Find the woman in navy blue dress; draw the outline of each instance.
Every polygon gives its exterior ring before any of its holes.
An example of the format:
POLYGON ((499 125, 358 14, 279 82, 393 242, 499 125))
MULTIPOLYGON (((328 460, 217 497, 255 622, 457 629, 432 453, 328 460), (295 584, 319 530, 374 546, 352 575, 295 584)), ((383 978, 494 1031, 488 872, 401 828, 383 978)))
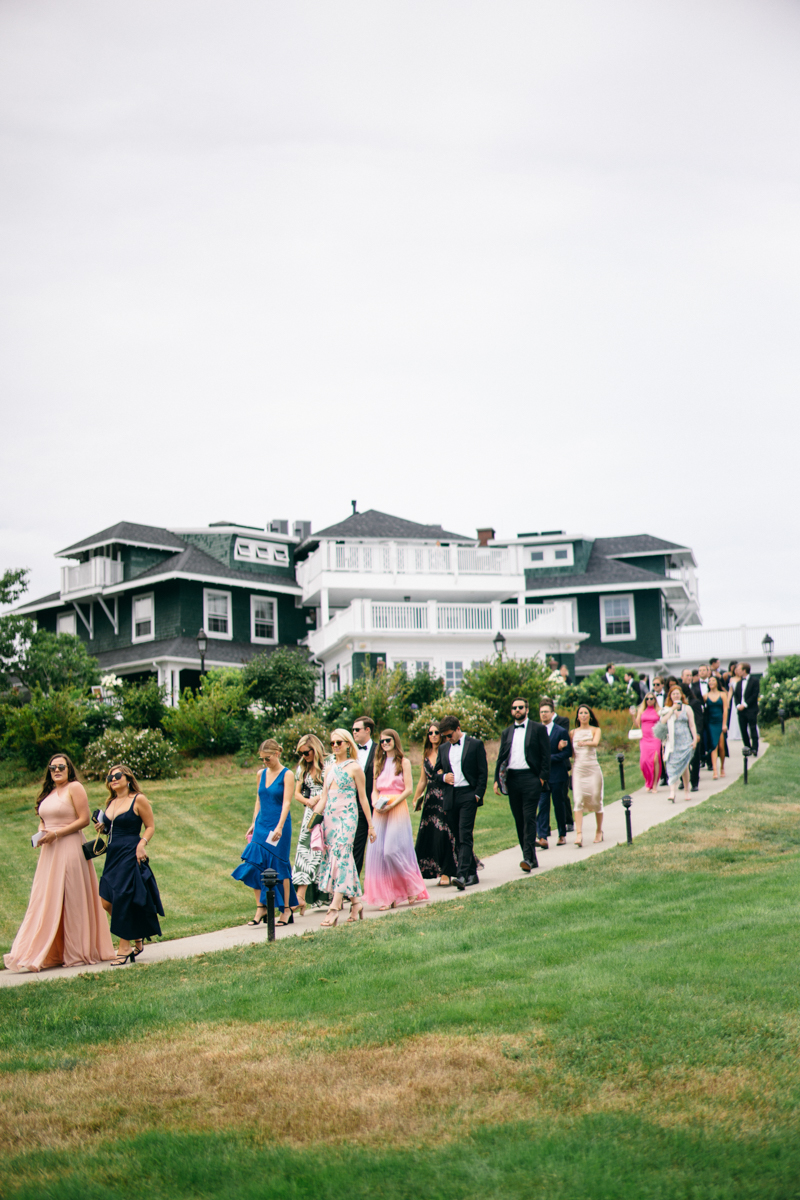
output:
POLYGON ((283 919, 279 919, 275 924, 285 925, 293 923, 292 907, 298 907, 298 899, 292 883, 292 869, 290 861, 291 829, 290 805, 295 786, 295 775, 280 763, 280 745, 273 739, 268 739, 259 746, 259 753, 264 769, 260 772, 252 824, 247 832, 252 838, 242 851, 242 863, 231 875, 252 888, 256 894, 257 906, 255 918, 247 924, 256 925, 267 919, 266 902, 266 890, 262 884, 261 875, 266 868, 273 868, 277 873, 276 902, 281 909, 283 919))

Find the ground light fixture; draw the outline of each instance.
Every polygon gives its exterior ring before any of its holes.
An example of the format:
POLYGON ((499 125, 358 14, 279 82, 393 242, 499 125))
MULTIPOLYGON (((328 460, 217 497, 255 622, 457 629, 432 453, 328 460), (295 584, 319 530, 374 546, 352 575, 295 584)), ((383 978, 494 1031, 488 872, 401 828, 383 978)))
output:
POLYGON ((625 810, 626 827, 627 835, 627 845, 633 845, 631 819, 631 811, 632 799, 630 795, 625 795, 622 799, 622 804, 625 810))
POLYGON ((196 643, 201 662, 201 675, 205 673, 205 656, 207 651, 208 639, 204 629, 201 627, 196 637, 196 643))

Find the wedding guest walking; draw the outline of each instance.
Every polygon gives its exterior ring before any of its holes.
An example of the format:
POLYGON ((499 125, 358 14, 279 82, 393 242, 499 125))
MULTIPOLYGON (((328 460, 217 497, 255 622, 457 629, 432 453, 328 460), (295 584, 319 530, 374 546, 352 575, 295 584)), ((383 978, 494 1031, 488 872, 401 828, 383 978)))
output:
POLYGON ((734 699, 739 718, 740 731, 744 745, 752 750, 753 756, 757 756, 759 747, 759 732, 757 722, 760 687, 759 680, 751 676, 751 667, 749 663, 744 662, 740 664, 741 676, 734 688, 734 699))
MULTIPOLYGON (((365 790, 370 813, 374 778, 374 766, 376 747, 373 738, 375 723, 371 717, 365 715, 357 718, 354 722, 352 728, 353 739, 357 747, 358 763, 364 773, 365 781, 365 790)), ((360 875, 363 867, 369 827, 364 813, 359 807, 358 814, 358 823, 354 841, 353 854, 358 874, 360 875)))
POLYGON ((26 914, 9 951, 3 958, 6 969, 13 972, 38 971, 52 967, 86 965, 114 959, 114 949, 99 894, 97 875, 93 863, 85 858, 82 847, 86 843, 82 832, 91 822, 87 794, 68 755, 57 753, 50 760, 35 803, 39 837, 37 848, 39 855, 26 914))
POLYGON ((558 832, 557 845, 565 845, 569 812, 568 796, 569 761, 572 751, 569 735, 556 720, 554 701, 544 696, 540 701, 539 712, 540 721, 548 737, 550 753, 549 777, 543 781, 537 816, 537 844, 546 849, 549 830, 550 802, 551 796, 558 832))
POLYGON ((727 741, 743 741, 742 736, 738 710, 735 697, 736 687, 742 676, 741 662, 733 662, 731 666, 731 677, 728 692, 728 722, 727 741))
POLYGON ((661 742, 653 733, 654 726, 661 720, 654 693, 649 691, 645 696, 637 711, 634 723, 642 732, 640 744, 640 769, 643 775, 647 792, 653 792, 658 785, 661 771, 661 742))
POLYGON ((459 717, 448 715, 439 722, 442 739, 438 760, 445 786, 444 808, 456 845, 458 872, 454 882, 459 889, 479 884, 473 848, 474 840, 474 825, 478 807, 483 805, 488 776, 488 770, 485 747, 479 739, 462 734, 459 717))
POLYGON ((664 752, 664 760, 667 768, 669 785, 669 800, 674 803, 676 784, 682 777, 685 791, 689 792, 689 764, 698 741, 693 712, 687 703, 680 685, 674 682, 670 688, 668 698, 661 713, 661 720, 667 729, 664 752))
POLYGON ((291 829, 290 806, 295 787, 295 775, 280 762, 280 744, 275 739, 267 739, 259 746, 259 756, 263 765, 258 776, 257 792, 252 822, 246 834, 252 838, 246 845, 241 854, 242 863, 232 872, 232 876, 254 890, 257 905, 255 917, 247 925, 256 925, 267 920, 267 895, 261 877, 264 870, 270 868, 277 872, 276 902, 282 911, 275 925, 293 924, 292 908, 298 907, 298 900, 292 881, 292 870, 290 861, 291 829))
MULTIPOLYGON (((704 755, 704 733, 706 718, 706 703, 702 696, 699 684, 699 671, 693 672, 687 667, 681 674, 681 686, 687 701, 693 712, 698 739, 690 763, 690 777, 691 791, 696 793, 699 789, 700 770, 704 755), (697 675, 697 682, 693 682, 693 675, 697 675)), ((724 740, 723 742, 723 757, 724 755, 724 740)))
POLYGON ((415 854, 408 801, 412 793, 412 772, 410 760, 404 754, 398 734, 391 728, 381 732, 375 760, 375 781, 372 798, 373 822, 377 838, 367 847, 364 890, 364 900, 385 910, 407 899, 410 905, 429 898, 415 854))
POLYGON ((303 816, 295 854, 292 881, 296 891, 300 916, 304 915, 309 903, 314 907, 329 903, 329 897, 319 891, 317 883, 324 856, 323 849, 312 846, 312 831, 310 823, 313 817, 313 810, 323 789, 325 752, 321 741, 312 733, 301 738, 297 746, 297 752, 300 756, 297 769, 294 798, 303 808, 303 816))
POLYGON ((376 836, 372 815, 366 795, 364 770, 359 766, 357 744, 346 730, 336 729, 331 732, 331 747, 335 761, 327 767, 323 790, 315 808, 315 813, 324 815, 325 858, 319 875, 319 888, 332 895, 331 902, 322 926, 329 927, 337 925, 345 897, 351 901, 348 923, 360 919, 363 909, 362 890, 353 854, 353 846, 357 828, 359 806, 365 817, 369 841, 374 843, 376 836))
POLYGON ((704 736, 706 749, 711 759, 714 780, 724 776, 726 751, 725 741, 728 719, 728 693, 719 689, 717 676, 711 676, 709 680, 709 689, 706 699, 704 729, 699 729, 695 721, 696 731, 699 736, 704 736))
POLYGON ((601 739, 601 731, 596 717, 589 707, 584 704, 579 706, 576 712, 575 726, 571 734, 572 746, 575 760, 572 773, 573 783, 573 811, 576 825, 574 845, 581 848, 583 844, 582 829, 584 813, 595 812, 596 822, 595 844, 603 841, 603 808, 604 782, 601 768, 597 758, 597 748, 601 739))
POLYGON ((448 886, 457 873, 456 844, 444 810, 444 792, 443 773, 437 767, 441 736, 438 723, 433 721, 428 724, 423 746, 422 768, 413 800, 415 811, 423 808, 417 835, 415 850, 418 863, 423 880, 438 878, 439 886, 448 886))
MULTIPOLYGON (((550 777, 550 739, 542 723, 530 721, 527 699, 517 696, 511 703, 512 724, 503 730, 496 765, 493 791, 498 795, 502 794, 501 781, 504 780, 522 854, 520 869, 527 873, 538 867, 536 848, 548 849, 547 836, 548 826, 543 819, 541 830, 538 825, 539 806, 542 790, 550 777)), ((547 802, 547 816, 549 819, 549 792, 547 802)))
POLYGON ((108 795, 103 820, 94 824, 97 831, 108 833, 108 842, 99 892, 103 906, 109 914, 111 933, 119 938, 117 957, 112 961, 111 966, 120 966, 133 961, 142 952, 144 939, 162 935, 158 917, 164 914, 156 879, 149 864, 147 849, 156 829, 152 808, 130 769, 123 764, 118 764, 109 770, 106 780, 108 795))

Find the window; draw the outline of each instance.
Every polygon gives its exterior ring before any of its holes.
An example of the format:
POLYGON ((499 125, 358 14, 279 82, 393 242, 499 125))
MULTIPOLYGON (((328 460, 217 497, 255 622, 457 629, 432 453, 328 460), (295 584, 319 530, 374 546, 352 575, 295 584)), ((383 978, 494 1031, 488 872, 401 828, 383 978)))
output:
POLYGON ((230 592, 204 589, 204 628, 209 637, 232 640, 231 596, 230 592))
POLYGON ((134 597, 132 604, 132 642, 138 642, 154 639, 154 597, 152 593, 146 595, 134 597))
POLYGON ((566 549, 557 549, 555 552, 555 561, 566 561, 568 558, 568 553, 566 549))
POLYGON ((256 561, 263 563, 269 563, 280 566, 289 566, 288 548, 284 545, 237 538, 234 545, 234 560, 256 561))
POLYGON ((57 634, 68 634, 73 636, 77 636, 76 614, 73 612, 59 615, 57 618, 57 634))
POLYGON ((277 623, 276 600, 252 594, 251 599, 251 642, 272 643, 277 642, 277 623))
POLYGON ((557 565, 574 565, 574 550, 572 542, 564 544, 545 545, 530 549, 530 561, 534 566, 549 567, 557 565))
POLYGON ((531 551, 531 561, 536 562, 544 562, 544 551, 531 551))
POLYGON ((633 595, 621 595, 600 597, 601 637, 602 641, 625 640, 634 640, 636 636, 633 595))
POLYGON ((463 675, 463 661, 446 661, 445 666, 445 686, 448 693, 453 691, 460 687, 463 675))
POLYGON ((409 679, 413 678, 418 672, 429 672, 431 668, 429 660, 393 660, 393 668, 402 668, 406 673, 409 679))

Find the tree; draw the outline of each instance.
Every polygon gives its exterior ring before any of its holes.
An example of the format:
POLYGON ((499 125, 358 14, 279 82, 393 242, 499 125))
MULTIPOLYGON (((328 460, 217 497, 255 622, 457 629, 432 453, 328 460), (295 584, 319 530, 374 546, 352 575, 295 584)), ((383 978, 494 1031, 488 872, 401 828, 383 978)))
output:
POLYGON ((67 688, 76 689, 83 692, 100 681, 97 661, 89 653, 85 645, 79 637, 68 634, 57 634, 43 630, 37 630, 22 644, 14 669, 24 684, 32 690, 38 686, 44 693, 67 688))
MULTIPOLYGON (((32 619, 12 613, 7 613, 0 617, 0 685, 8 686, 11 674, 18 674, 17 663, 21 646, 30 640, 34 628, 32 619)), ((29 569, 7 569, 0 578, 0 608, 6 607, 16 602, 27 589, 29 569)))
POLYGON ((155 676, 142 683, 122 682, 120 690, 120 701, 123 726, 137 730, 148 729, 160 729, 167 710, 165 703, 166 688, 158 682, 155 676))
POLYGON ((538 721, 538 709, 542 695, 549 695, 548 680, 551 673, 545 662, 537 658, 498 658, 483 660, 464 674, 461 689, 462 694, 474 697, 493 709, 501 724, 507 724, 511 718, 511 703, 516 696, 525 697, 533 714, 538 721))
POLYGON ((297 710, 308 710, 313 703, 318 672, 302 652, 284 647, 278 647, 271 653, 259 653, 244 666, 241 673, 243 683, 251 699, 261 704, 274 719, 276 724, 282 723, 297 710))
POLYGON ((0 720, 4 726, 3 749, 10 756, 23 762, 32 771, 45 766, 54 753, 62 752, 77 760, 81 758, 84 724, 89 702, 77 698, 68 690, 54 690, 46 695, 39 686, 34 685, 30 702, 19 706, 4 705, 0 713, 0 720))

